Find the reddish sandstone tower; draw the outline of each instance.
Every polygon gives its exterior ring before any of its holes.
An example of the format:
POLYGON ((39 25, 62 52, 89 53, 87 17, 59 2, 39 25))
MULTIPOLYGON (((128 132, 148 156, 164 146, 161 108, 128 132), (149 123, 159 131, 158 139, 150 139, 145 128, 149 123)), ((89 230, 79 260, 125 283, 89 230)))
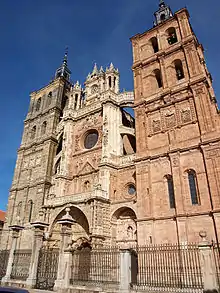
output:
POLYGON ((220 235, 220 144, 220 119, 212 84, 211 76, 207 69, 202 47, 193 31, 189 21, 189 13, 185 8, 178 11, 174 14, 164 1, 160 0, 159 9, 155 14, 154 28, 131 38, 133 49, 133 62, 135 105, 137 152, 136 162, 137 186, 137 210, 138 236, 139 244, 149 242, 157 243, 166 242, 176 242, 185 243, 199 240, 199 232, 205 230, 209 238, 216 241, 220 235))

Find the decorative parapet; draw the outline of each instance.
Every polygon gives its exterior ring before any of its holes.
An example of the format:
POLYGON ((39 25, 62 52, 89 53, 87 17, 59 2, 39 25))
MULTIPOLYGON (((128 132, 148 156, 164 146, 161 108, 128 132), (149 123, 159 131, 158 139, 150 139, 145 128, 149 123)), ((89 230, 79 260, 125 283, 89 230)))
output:
POLYGON ((118 102, 120 105, 129 104, 129 105, 134 103, 134 92, 132 91, 130 92, 124 92, 118 95, 118 102))
POLYGON ((132 165, 134 164, 134 159, 135 161, 136 155, 134 154, 130 154, 132 155, 128 155, 119 157, 103 158, 101 163, 104 164, 110 164, 122 167, 132 165))
POLYGON ((94 189, 96 190, 90 192, 84 193, 79 193, 71 195, 59 197, 54 196, 56 195, 51 194, 44 202, 44 207, 51 207, 62 206, 66 204, 76 204, 88 201, 89 199, 98 198, 102 198, 107 199, 107 195, 105 191, 97 189, 94 189))
POLYGON ((134 154, 129 155, 123 156, 119 158, 119 165, 124 165, 122 166, 127 165, 134 164, 134 159, 135 161, 136 155, 134 154))

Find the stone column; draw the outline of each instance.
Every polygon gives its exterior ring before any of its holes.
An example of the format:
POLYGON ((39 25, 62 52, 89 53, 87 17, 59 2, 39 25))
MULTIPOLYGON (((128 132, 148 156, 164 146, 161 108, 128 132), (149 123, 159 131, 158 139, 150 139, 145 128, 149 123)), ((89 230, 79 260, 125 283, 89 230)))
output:
POLYGON ((211 290, 217 290, 218 288, 217 281, 217 277, 215 263, 214 257, 212 249, 212 244, 207 241, 206 236, 206 232, 200 232, 200 235, 202 239, 202 241, 199 245, 200 255, 200 259, 201 265, 202 275, 204 286, 204 292, 211 290))
POLYGON ((131 251, 128 249, 121 249, 120 252, 120 292, 125 292, 123 293, 129 292, 130 288, 131 278, 131 251))
POLYGON ((44 230, 49 224, 42 222, 37 222, 31 223, 34 228, 34 239, 32 247, 32 251, 31 260, 29 271, 29 275, 26 281, 27 287, 30 288, 34 288, 36 284, 37 274, 38 261, 39 257, 40 250, 42 246, 44 233, 44 230))
POLYGON ((58 290, 62 288, 68 288, 71 274, 70 267, 71 269, 72 255, 72 250, 71 246, 72 242, 72 226, 75 222, 73 218, 70 216, 69 211, 70 213, 70 208, 66 208, 66 213, 58 222, 61 226, 61 242, 59 258, 58 265, 57 279, 55 282, 54 290, 58 290))
POLYGON ((3 284, 7 284, 10 280, 12 269, 14 258, 14 253, 17 247, 17 240, 19 237, 20 231, 23 230, 24 227, 23 227, 19 225, 12 225, 14 226, 9 226, 9 229, 12 230, 12 242, 9 255, 8 263, 7 267, 6 274, 2 279, 1 283, 3 284))

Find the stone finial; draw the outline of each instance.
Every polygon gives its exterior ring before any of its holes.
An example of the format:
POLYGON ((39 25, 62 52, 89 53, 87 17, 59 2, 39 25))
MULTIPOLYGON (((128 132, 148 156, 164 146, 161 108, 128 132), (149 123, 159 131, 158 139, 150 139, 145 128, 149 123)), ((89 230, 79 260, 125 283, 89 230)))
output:
POLYGON ((111 62, 109 69, 109 70, 113 71, 115 69, 113 63, 111 62))
POLYGON ((104 70, 102 66, 100 67, 100 71, 99 71, 101 74, 104 73, 104 70))
POLYGON ((95 62, 94 67, 92 73, 92 75, 96 75, 100 72, 98 72, 97 64, 95 62))
POLYGON ((66 213, 60 220, 58 220, 59 225, 60 224, 65 224, 63 225, 67 224, 72 225, 75 221, 71 215, 69 214, 70 212, 70 207, 68 207, 65 209, 66 213))
POLYGON ((78 80, 74 85, 74 89, 81 89, 81 86, 78 80))

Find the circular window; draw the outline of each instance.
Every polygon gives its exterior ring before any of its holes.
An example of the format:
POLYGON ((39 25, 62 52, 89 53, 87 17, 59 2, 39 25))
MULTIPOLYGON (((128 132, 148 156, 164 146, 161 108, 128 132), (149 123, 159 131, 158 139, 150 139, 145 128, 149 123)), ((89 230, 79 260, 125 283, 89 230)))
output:
POLYGON ((94 147, 96 144, 98 140, 98 131, 94 130, 90 131, 85 137, 84 142, 84 146, 86 149, 90 149, 94 147))
POLYGON ((128 194, 132 196, 136 194, 136 188, 133 184, 129 184, 128 187, 128 194))

